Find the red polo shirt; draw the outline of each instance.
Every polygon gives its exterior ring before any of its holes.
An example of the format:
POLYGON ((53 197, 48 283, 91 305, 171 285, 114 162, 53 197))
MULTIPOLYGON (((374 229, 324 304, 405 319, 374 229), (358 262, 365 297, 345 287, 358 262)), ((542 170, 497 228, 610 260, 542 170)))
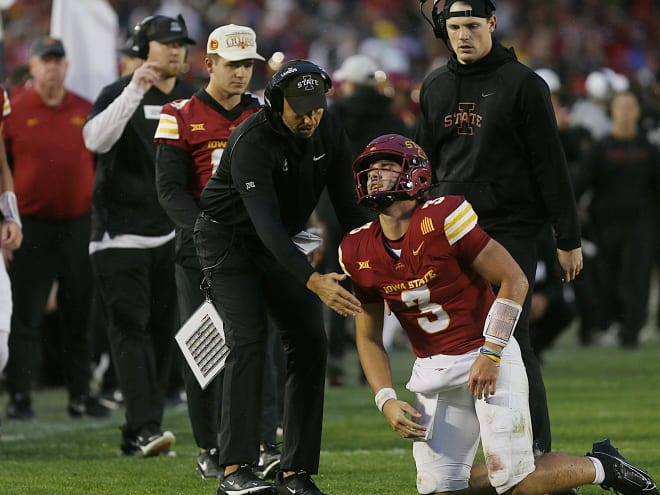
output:
POLYGON ((4 119, 4 138, 8 156, 12 164, 15 190, 21 215, 56 221, 72 219, 82 215, 90 210, 94 171, 94 155, 83 145, 82 128, 91 109, 91 103, 75 94, 67 92, 62 102, 54 107, 48 107, 34 89, 30 88, 11 101, 11 113, 4 119))

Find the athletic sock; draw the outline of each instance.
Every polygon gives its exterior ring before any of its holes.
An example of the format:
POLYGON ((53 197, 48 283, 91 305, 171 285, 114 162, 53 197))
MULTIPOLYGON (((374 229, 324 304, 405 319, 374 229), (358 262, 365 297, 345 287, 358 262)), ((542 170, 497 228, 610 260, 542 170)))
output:
POLYGON ((590 456, 586 456, 593 464, 595 468, 596 473, 595 478, 592 484, 598 485, 602 484, 605 480, 605 474, 603 466, 600 460, 596 458, 590 456))

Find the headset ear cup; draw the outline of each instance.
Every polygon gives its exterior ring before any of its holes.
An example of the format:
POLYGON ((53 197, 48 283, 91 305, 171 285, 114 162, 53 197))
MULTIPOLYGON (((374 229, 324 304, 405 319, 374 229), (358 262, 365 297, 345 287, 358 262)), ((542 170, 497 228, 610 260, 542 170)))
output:
POLYGON ((448 43, 449 42, 446 24, 446 20, 445 16, 442 14, 440 15, 439 26, 440 36, 437 36, 446 43, 448 43))
POLYGON ((279 87, 276 86, 272 88, 271 95, 271 101, 273 110, 277 112, 283 112, 283 94, 279 87))
POLYGON ((134 37, 136 45, 138 48, 138 56, 142 59, 146 59, 148 56, 149 47, 148 42, 145 35, 145 21, 135 26, 134 31, 134 37))
POLYGON ((447 40, 446 25, 446 20, 444 15, 444 11, 438 12, 437 1, 433 7, 431 14, 432 19, 433 31, 436 38, 443 40, 446 44, 447 40))

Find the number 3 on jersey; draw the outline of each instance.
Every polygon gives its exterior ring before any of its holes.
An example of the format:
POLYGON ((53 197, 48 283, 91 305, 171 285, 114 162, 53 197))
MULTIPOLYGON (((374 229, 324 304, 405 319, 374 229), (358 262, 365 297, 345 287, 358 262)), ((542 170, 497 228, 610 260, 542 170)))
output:
POLYGON ((450 318, 447 312, 438 304, 430 302, 430 291, 427 284, 413 289, 401 292, 401 300, 410 308, 417 307, 420 315, 417 319, 417 323, 421 329, 428 333, 436 333, 444 330, 449 327, 450 318))

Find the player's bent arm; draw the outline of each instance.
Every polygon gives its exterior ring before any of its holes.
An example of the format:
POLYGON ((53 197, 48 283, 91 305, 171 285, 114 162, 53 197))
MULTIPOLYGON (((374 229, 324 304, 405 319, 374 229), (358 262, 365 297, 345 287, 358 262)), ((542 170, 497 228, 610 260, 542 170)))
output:
POLYGON ((415 422, 414 419, 421 416, 419 412, 406 402, 397 399, 396 393, 392 387, 392 380, 390 362, 382 340, 382 333, 384 314, 384 303, 363 304, 362 312, 356 316, 356 344, 360 361, 366 377, 375 395, 376 406, 383 414, 394 431, 404 438, 421 438, 425 436, 426 427, 415 422))
POLYGON ((498 363, 501 357, 500 347, 505 347, 509 341, 522 311, 522 307, 528 290, 528 282, 522 270, 505 249, 498 243, 491 239, 473 261, 472 265, 475 270, 493 285, 499 286, 497 297, 490 308, 484 324, 483 334, 487 344, 480 349, 481 355, 498 363))
POLYGON ((512 301, 522 306, 528 291, 528 281, 523 271, 517 263, 503 246, 493 239, 490 239, 488 243, 473 261, 472 266, 478 273, 492 284, 499 287, 497 297, 512 301))
POLYGON ((132 82, 127 85, 119 96, 102 111, 88 120, 83 127, 83 137, 85 145, 91 152, 100 154, 108 152, 120 138, 128 122, 138 107, 144 96, 144 91, 136 84, 132 82))

